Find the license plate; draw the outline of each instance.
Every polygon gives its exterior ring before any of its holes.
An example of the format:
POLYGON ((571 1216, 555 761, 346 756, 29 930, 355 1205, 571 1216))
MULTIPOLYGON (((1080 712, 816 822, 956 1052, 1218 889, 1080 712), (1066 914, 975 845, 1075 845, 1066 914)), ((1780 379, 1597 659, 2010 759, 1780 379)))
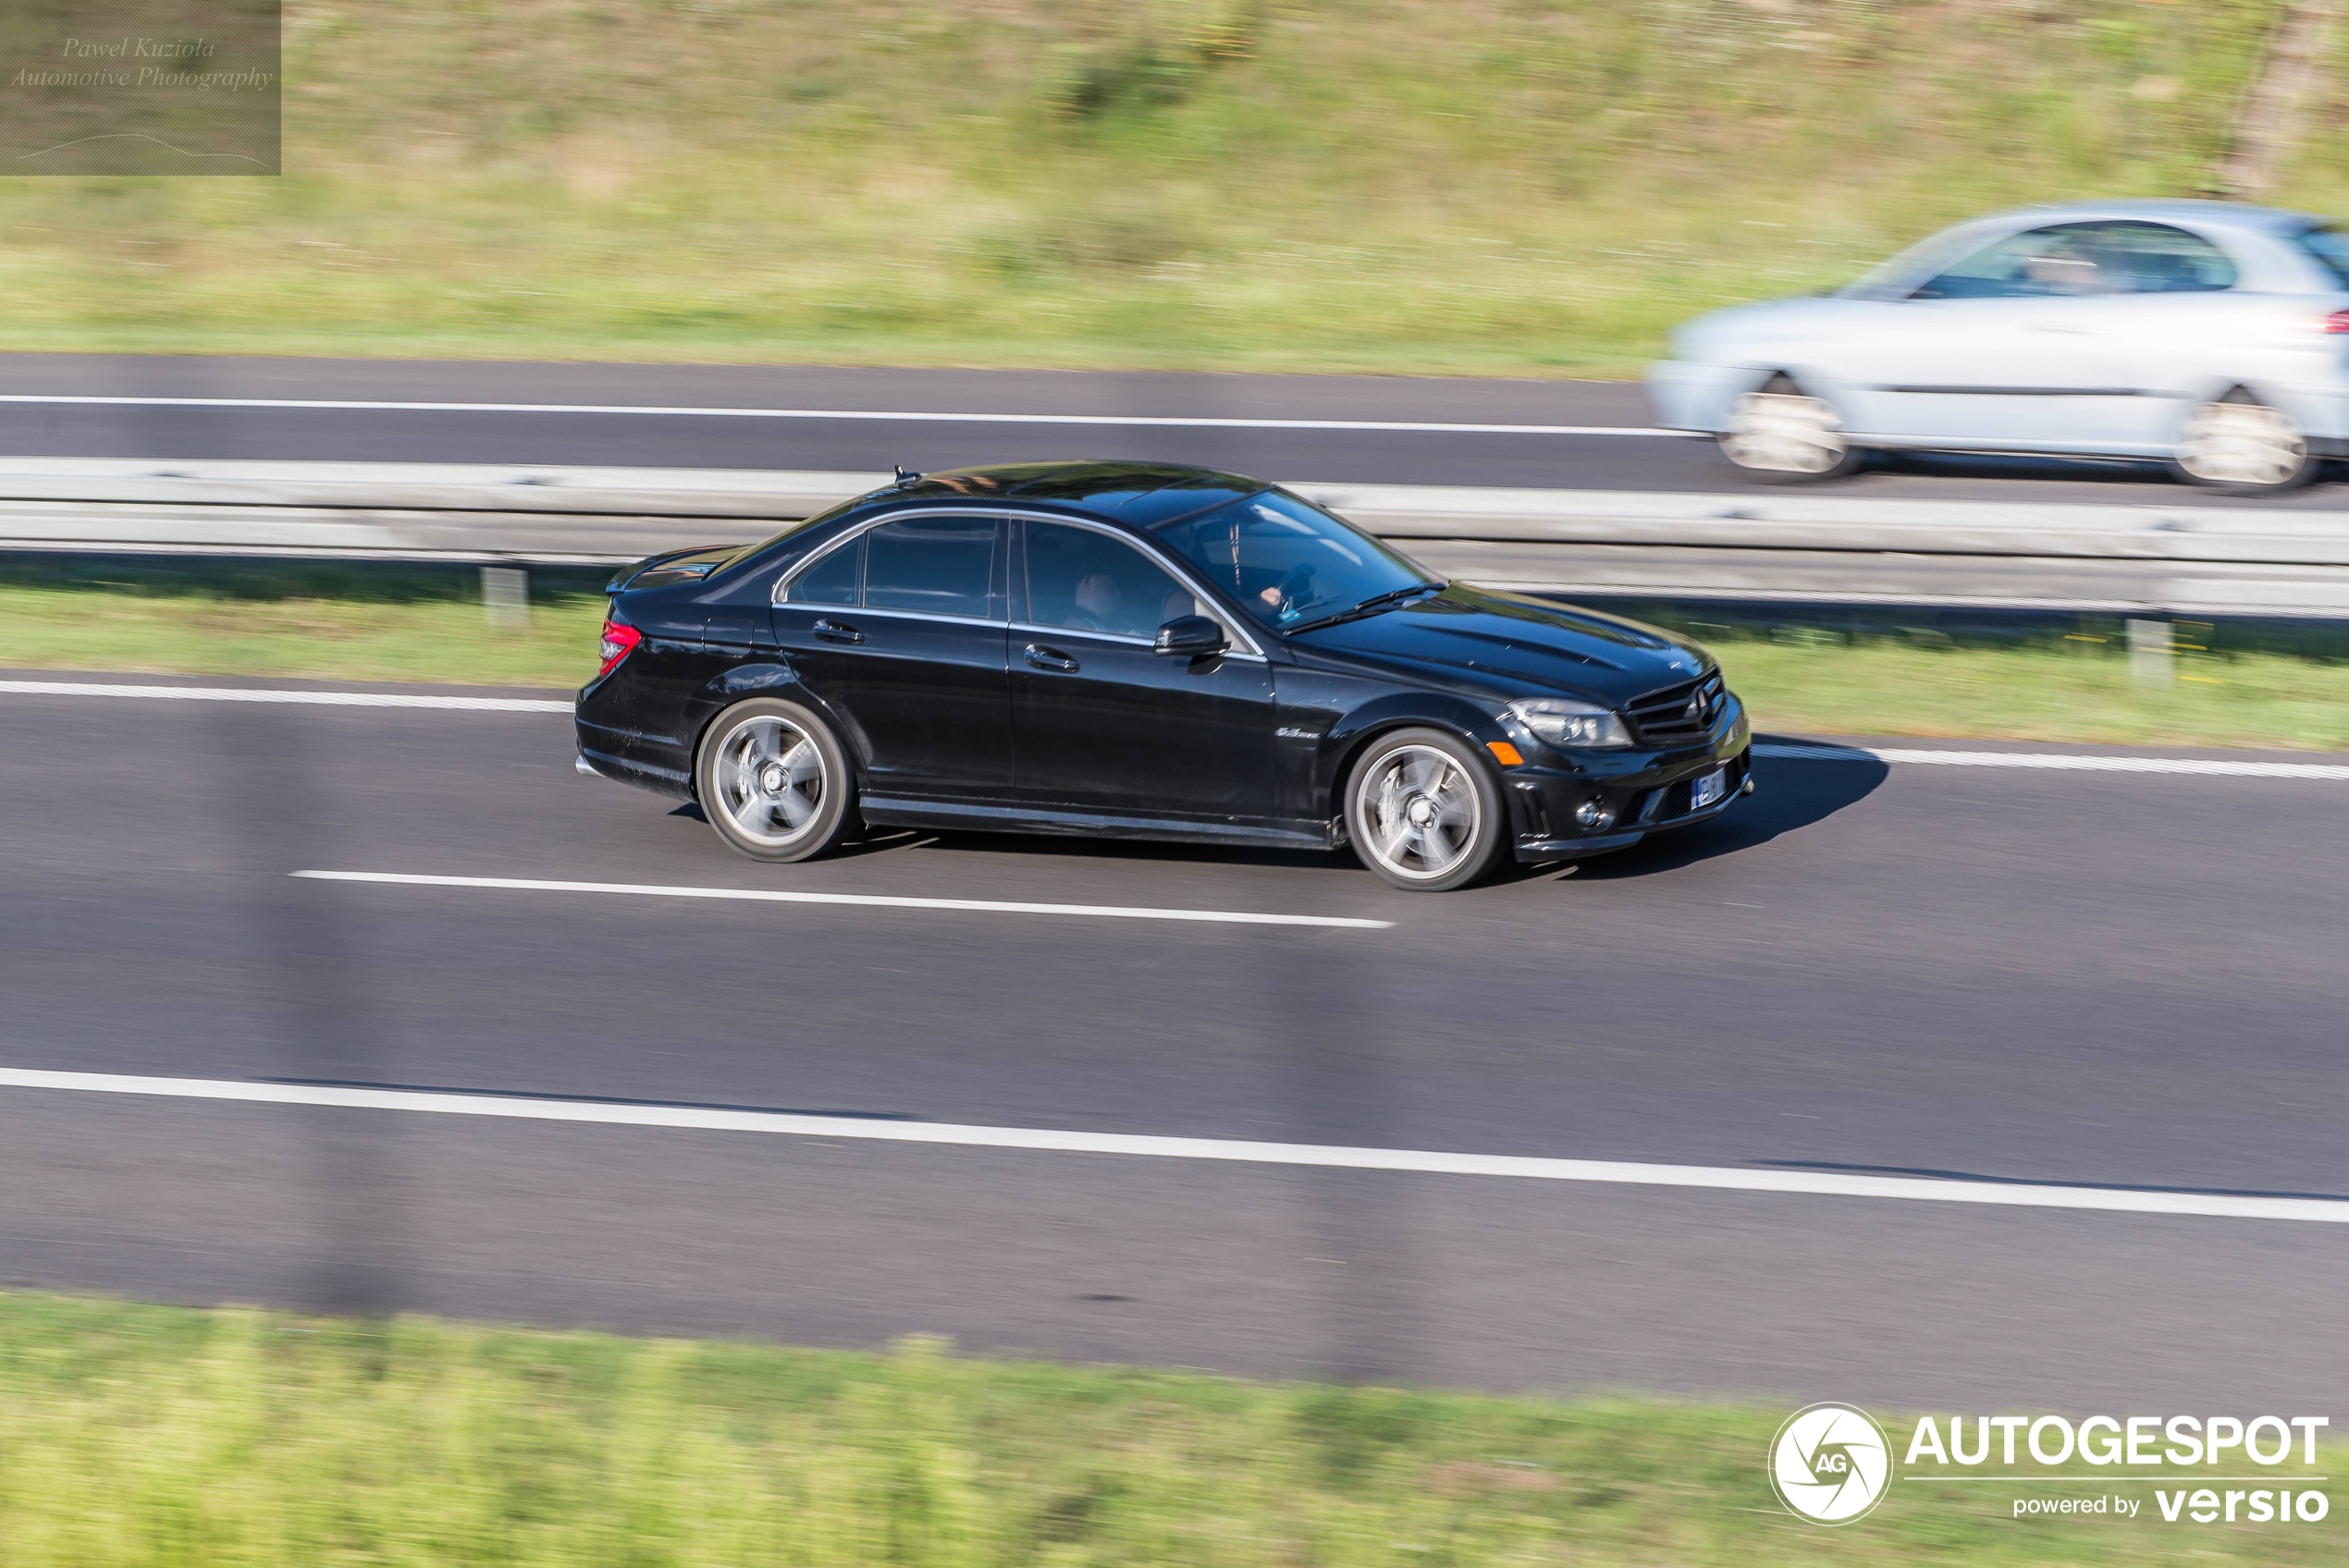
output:
POLYGON ((1701 810, 1722 799, 1727 791, 1727 770, 1725 766, 1699 778, 1692 784, 1691 810, 1701 810))

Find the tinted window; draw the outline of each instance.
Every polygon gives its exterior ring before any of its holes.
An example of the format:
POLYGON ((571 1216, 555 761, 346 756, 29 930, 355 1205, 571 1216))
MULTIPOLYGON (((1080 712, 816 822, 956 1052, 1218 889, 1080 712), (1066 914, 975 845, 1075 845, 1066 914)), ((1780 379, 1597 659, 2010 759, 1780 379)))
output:
POLYGON ((2170 226, 2139 222, 2107 222, 2052 226, 2005 238, 1958 261, 1914 291, 1918 299, 1999 298, 2216 291, 2233 286, 2237 271, 2223 252, 2207 239, 2170 226))
POLYGON ((1140 637, 1152 637, 1160 627, 1177 617, 1204 613, 1197 599, 1168 572, 1130 545, 1111 536, 1077 527, 1034 522, 1026 524, 1026 562, 1029 620, 1038 625, 1140 637))
POLYGON ((860 602, 864 541, 861 537, 825 555, 791 582, 787 595, 792 602, 853 606, 860 602))
POLYGON ((2325 226, 2306 230, 2294 237, 2295 243, 2327 271, 2337 286, 2349 289, 2349 237, 2335 227, 2325 226))
POLYGON ((1216 586, 1229 591, 1266 625, 1285 629, 1346 609, 1383 594, 1438 582, 1405 557, 1359 530, 1294 496, 1269 490, 1199 517, 1160 527, 1156 534, 1216 586))
POLYGON ((867 608, 904 610, 985 619, 990 614, 990 594, 999 528, 994 518, 932 517, 902 520, 881 524, 867 533, 864 604, 867 608))

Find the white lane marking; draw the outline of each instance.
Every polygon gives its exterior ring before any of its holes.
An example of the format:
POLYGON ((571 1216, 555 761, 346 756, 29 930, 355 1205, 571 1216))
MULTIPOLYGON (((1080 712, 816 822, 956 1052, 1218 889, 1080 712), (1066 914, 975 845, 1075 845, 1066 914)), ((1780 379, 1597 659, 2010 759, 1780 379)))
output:
MULTIPOLYGON (((1755 756, 1802 760, 1869 761, 1927 765, 2316 779, 2349 779, 2349 765, 2048 753, 2033 753, 1756 742, 1752 749, 1755 756)), ((319 691, 194 687, 0 679, 0 693, 371 707, 515 712, 573 713, 576 705, 570 700, 319 691)), ((532 886, 616 891, 627 889, 601 885, 545 883, 532 886)), ((711 890, 705 896, 737 896, 711 890)))
POLYGON ((2265 1196, 1642 1163, 981 1125, 886 1121, 777 1112, 638 1105, 472 1094, 0 1068, 0 1087, 148 1096, 203 1100, 429 1113, 695 1131, 749 1133, 1050 1153, 1088 1154, 1822 1196, 1860 1197, 2158 1215, 2349 1223, 2349 1200, 2265 1196))
POLYGON ((297 877, 329 881, 497 890, 617 895, 983 913, 999 913, 1093 918, 1388 930, 1394 923, 1381 920, 1316 915, 839 893, 347 871, 301 870, 289 874, 297 877))
POLYGON ((2313 779, 2349 779, 2349 765, 2101 755, 1931 750, 1925 749, 1756 743, 1751 748, 1756 756, 1810 760, 1850 761, 1878 760, 1901 764, 2313 779))
POLYGON ((1682 437, 1691 433, 1660 428, 1590 425, 1086 414, 857 410, 661 405, 613 405, 340 399, 0 394, 0 404, 246 408, 330 410, 660 416, 855 422, 1242 429, 1584 436, 1682 437))
POLYGON ((55 695, 316 705, 510 712, 573 713, 575 703, 566 700, 321 691, 189 687, 96 682, 0 680, 0 694, 55 695))

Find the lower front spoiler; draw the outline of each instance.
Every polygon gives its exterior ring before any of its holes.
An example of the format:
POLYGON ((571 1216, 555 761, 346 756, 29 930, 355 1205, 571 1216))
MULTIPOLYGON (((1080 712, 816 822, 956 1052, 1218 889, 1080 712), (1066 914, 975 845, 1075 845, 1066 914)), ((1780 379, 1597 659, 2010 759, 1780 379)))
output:
MULTIPOLYGON (((1687 798, 1691 780, 1704 769, 1691 768, 1664 786, 1639 790, 1621 802, 1624 815, 1615 831, 1561 837, 1521 835, 1513 843, 1515 858, 1523 864, 1581 859, 1630 847, 1654 832, 1698 825, 1718 816, 1742 796, 1754 792, 1750 749, 1742 749, 1721 764, 1728 769, 1727 790, 1720 800, 1699 810, 1673 812, 1672 807, 1687 798)), ((1559 819, 1556 814, 1544 810, 1539 820, 1551 823, 1559 819)))

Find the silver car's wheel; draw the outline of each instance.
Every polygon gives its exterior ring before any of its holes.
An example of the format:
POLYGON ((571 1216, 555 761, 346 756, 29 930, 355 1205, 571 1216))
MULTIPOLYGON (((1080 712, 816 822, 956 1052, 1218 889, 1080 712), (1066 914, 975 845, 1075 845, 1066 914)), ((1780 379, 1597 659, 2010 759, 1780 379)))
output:
POLYGON ((2289 489, 2311 476, 2314 466, 2305 436, 2289 416, 2240 394, 2199 406, 2188 416, 2174 459, 2177 470, 2192 482, 2208 486, 2246 492, 2289 489))
POLYGON ((1734 464, 1758 475, 1799 479, 1826 478, 1848 471, 1858 456, 1847 440, 1839 413, 1830 403, 1789 387, 1783 390, 1767 389, 1741 396, 1732 407, 1728 428, 1719 435, 1719 447, 1734 464))
POLYGON ((1490 868, 1502 841, 1505 819, 1502 802, 1487 771, 1463 743, 1436 730, 1400 730, 1373 745, 1359 765, 1347 789, 1348 828, 1366 864, 1387 882, 1415 890, 1446 890, 1471 882, 1490 868))
POLYGON ((817 716, 799 705, 765 698, 730 708, 708 729, 696 766, 697 791, 704 813, 723 839, 755 858, 787 862, 808 858, 830 847, 842 834, 853 789, 845 761, 833 737, 817 716))

